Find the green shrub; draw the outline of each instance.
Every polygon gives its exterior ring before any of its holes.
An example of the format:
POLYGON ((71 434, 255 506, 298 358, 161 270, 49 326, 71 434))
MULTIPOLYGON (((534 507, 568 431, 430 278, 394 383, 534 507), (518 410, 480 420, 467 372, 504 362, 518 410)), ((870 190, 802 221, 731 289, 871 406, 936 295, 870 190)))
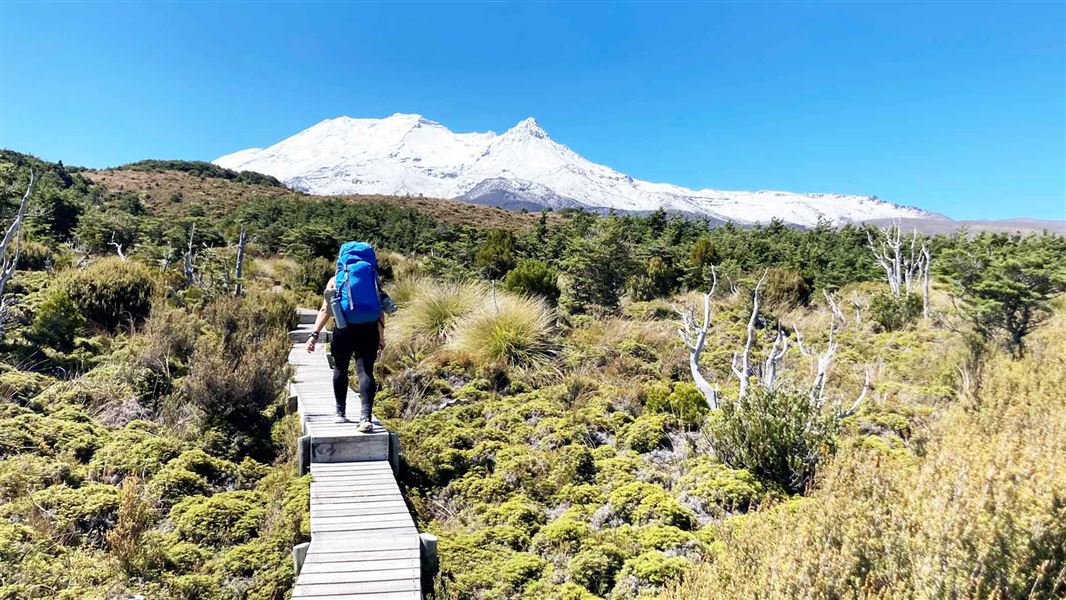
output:
POLYGON ((744 469, 774 482, 793 492, 802 492, 813 476, 816 466, 835 446, 838 421, 804 390, 779 388, 771 392, 760 386, 752 386, 744 399, 725 399, 721 404, 721 412, 709 421, 707 430, 716 453, 727 465, 739 469, 744 469))
POLYGON ((650 525, 641 528, 638 532, 638 542, 643 550, 673 551, 699 545, 694 534, 672 526, 658 525, 650 525))
POLYGON ((591 528, 588 524, 569 517, 563 516, 545 525, 533 538, 532 542, 533 548, 539 552, 558 552, 572 555, 591 534, 591 528))
POLYGON ((551 305, 557 305, 560 294, 558 283, 558 276, 556 271, 543 262, 535 259, 527 259, 522 261, 505 276, 503 287, 508 291, 516 294, 540 296, 551 305))
POLYGON ((878 292, 871 297, 869 305, 870 319, 884 331, 896 331, 902 329, 922 315, 922 298, 916 294, 905 294, 897 297, 885 292, 878 292))
POLYGON ((163 503, 169 506, 186 496, 204 494, 212 490, 231 486, 237 481, 239 474, 238 466, 229 461, 213 457, 199 449, 186 451, 166 464, 150 481, 150 485, 163 503))
POLYGON ((488 234, 486 241, 478 250, 475 255, 475 266, 486 279, 494 280, 502 277, 515 266, 515 237, 510 231, 498 229, 491 229, 488 234))
POLYGON ((545 518, 543 508, 525 496, 516 495, 505 502, 493 508, 487 516, 488 523, 493 525, 506 524, 520 529, 528 535, 532 535, 543 523, 545 518))
POLYGON ((771 309, 787 310, 808 304, 812 290, 808 281, 799 273, 787 269, 771 268, 766 271, 766 278, 762 292, 762 297, 765 306, 771 309))
POLYGON ((114 525, 119 503, 119 489, 115 486, 96 483, 87 483, 74 489, 65 485, 54 485, 31 494, 32 501, 49 515, 53 529, 60 535, 72 533, 87 534, 96 539, 114 525))
POLYGON ((571 580, 582 586, 590 592, 599 596, 605 596, 614 586, 616 574, 623 565, 624 556, 615 546, 607 544, 597 544, 582 550, 568 562, 568 571, 571 580))
POLYGON ((42 374, 29 371, 9 371, 0 375, 0 398, 10 402, 24 404, 29 400, 37 396, 56 381, 52 378, 42 374))
POLYGON ((49 269, 52 265, 53 261, 53 252, 47 245, 36 242, 28 241, 22 241, 19 250, 19 256, 17 264, 17 268, 21 270, 32 271, 40 271, 49 269))
POLYGON ((265 499, 262 494, 256 491, 233 491, 220 493, 210 497, 197 496, 187 497, 175 505, 170 512, 170 518, 179 534, 185 539, 213 546, 233 545, 247 541, 256 535, 263 519, 266 515, 265 499))
POLYGON ((623 447, 642 453, 650 452, 658 448, 669 447, 670 442, 666 427, 670 421, 669 416, 660 414, 644 414, 625 427, 624 431, 621 435, 623 447))
POLYGON ((671 389, 663 384, 656 384, 645 391, 645 408, 654 413, 664 413, 674 415, 682 423, 689 427, 696 427, 702 423, 704 417, 709 410, 706 399, 695 384, 687 382, 675 382, 671 389))
POLYGON ((689 568, 691 564, 688 560, 682 557, 668 557, 663 552, 652 550, 626 561, 618 578, 623 580, 633 578, 636 588, 660 587, 670 582, 678 580, 689 568))
POLYGON ((322 293, 325 289, 329 279, 336 274, 336 265, 334 260, 318 257, 308 259, 298 260, 296 268, 289 283, 290 288, 298 292, 307 292, 322 293))
POLYGON ((498 293, 494 303, 491 298, 483 297, 481 306, 457 322, 452 347, 472 359, 475 364, 482 367, 498 366, 528 368, 543 368, 555 345, 553 333, 554 315, 541 299, 498 293))
POLYGON ((51 291, 38 306, 31 326, 30 333, 31 338, 38 343, 65 352, 69 352, 73 349, 75 338, 81 334, 87 323, 79 307, 75 304, 67 290, 59 288, 51 291))
POLYGON ((104 430, 94 423, 44 416, 34 413, 25 413, 14 417, 0 420, 0 457, 32 451, 49 456, 63 456, 80 461, 88 461, 106 437, 104 430))
POLYGON ((716 507, 726 511, 745 511, 764 494, 764 488, 749 471, 741 469, 732 469, 724 465, 701 459, 698 463, 690 465, 678 483, 679 487, 690 497, 698 500, 705 508, 716 507))
POLYGON ((673 526, 687 530, 691 528, 695 518, 691 511, 682 505, 661 486, 649 483, 635 481, 620 486, 609 495, 608 500, 616 515, 634 525, 655 523, 673 526))
POLYGON ((25 496, 31 492, 56 484, 66 483, 72 486, 77 486, 79 480, 72 469, 72 465, 67 462, 33 454, 22 454, 0 459, 0 502, 9 501, 25 496))
POLYGON ((151 270, 140 264, 115 258, 109 258, 92 263, 85 271, 75 273, 67 283, 67 291, 74 304, 85 318, 94 325, 113 331, 121 325, 143 321, 150 312, 155 283, 151 270))
POLYGON ((506 582, 511 588, 516 590, 520 589, 529 582, 539 577, 547 565, 546 561, 535 555, 528 553, 519 552, 514 554, 501 565, 500 574, 502 581, 506 582))
POLYGON ((184 444, 175 438, 160 434, 156 425, 143 421, 133 421, 112 435, 111 439, 95 453, 89 466, 93 473, 122 477, 133 474, 143 477, 148 477, 157 472, 168 462, 179 455, 184 448, 184 444))

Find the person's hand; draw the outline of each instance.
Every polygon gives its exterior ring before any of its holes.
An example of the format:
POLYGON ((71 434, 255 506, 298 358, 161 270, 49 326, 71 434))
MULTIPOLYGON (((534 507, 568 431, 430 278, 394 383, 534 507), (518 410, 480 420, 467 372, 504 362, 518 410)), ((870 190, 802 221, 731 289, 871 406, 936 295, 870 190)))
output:
POLYGON ((316 337, 309 337, 307 343, 306 349, 308 353, 313 353, 315 349, 316 345, 317 339, 316 337))

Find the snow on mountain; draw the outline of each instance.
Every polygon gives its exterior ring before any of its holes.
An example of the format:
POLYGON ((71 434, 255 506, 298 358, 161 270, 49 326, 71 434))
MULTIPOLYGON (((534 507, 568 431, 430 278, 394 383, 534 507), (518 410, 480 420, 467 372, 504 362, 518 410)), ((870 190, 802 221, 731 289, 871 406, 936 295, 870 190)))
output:
POLYGON ((920 209, 892 204, 873 197, 829 194, 804 194, 772 191, 742 192, 707 189, 693 190, 669 184, 645 182, 584 159, 569 148, 553 141, 533 118, 525 119, 504 133, 454 133, 442 125, 418 115, 398 113, 383 119, 338 117, 321 122, 266 149, 251 148, 215 159, 214 163, 225 168, 255 171, 273 176, 296 189, 322 195, 359 194, 417 195, 459 199, 509 208, 570 207, 643 212, 664 209, 742 223, 769 222, 774 216, 788 223, 809 226, 824 218, 835 224, 876 219, 913 218, 935 218, 939 216, 920 209))

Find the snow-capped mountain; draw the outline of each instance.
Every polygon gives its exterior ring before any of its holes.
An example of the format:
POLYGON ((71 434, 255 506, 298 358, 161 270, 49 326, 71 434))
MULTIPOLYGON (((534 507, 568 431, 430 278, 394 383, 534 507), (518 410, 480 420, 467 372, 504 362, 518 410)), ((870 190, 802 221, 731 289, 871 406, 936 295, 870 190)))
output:
POLYGON ((693 190, 669 184, 645 182, 584 159, 569 148, 553 141, 532 117, 525 120, 503 133, 454 133, 442 125, 418 115, 398 113, 383 119, 338 117, 321 122, 266 149, 252 148, 221 157, 213 162, 228 169, 255 171, 274 176, 295 189, 322 195, 359 194, 420 195, 431 197, 452 198, 510 208, 567 207, 643 212, 664 209, 742 223, 768 222, 775 217, 796 225, 813 225, 822 217, 835 224, 876 219, 933 218, 939 216, 920 209, 888 203, 873 197, 830 194, 804 194, 774 191, 742 192, 707 189, 693 190))

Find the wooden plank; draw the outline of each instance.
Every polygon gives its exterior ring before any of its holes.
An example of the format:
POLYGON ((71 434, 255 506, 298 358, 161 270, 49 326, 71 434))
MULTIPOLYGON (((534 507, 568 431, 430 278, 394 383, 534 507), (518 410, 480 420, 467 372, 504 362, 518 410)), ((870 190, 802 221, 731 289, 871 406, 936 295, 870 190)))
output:
POLYGON ((324 595, 355 594, 366 594, 386 592, 417 592, 421 591, 420 579, 404 579, 393 581, 379 581, 355 583, 326 583, 305 585, 298 583, 294 590, 292 597, 297 598, 320 596, 324 595))
POLYGON ((417 600, 422 600, 421 591, 408 591, 406 592, 382 592, 370 594, 358 595, 348 594, 338 595, 332 594, 318 595, 312 596, 317 600, 417 600))
POLYGON ((347 530, 337 531, 322 531, 318 532, 313 536, 324 542, 337 541, 350 541, 354 538, 369 542, 372 546, 374 542, 380 540, 390 540, 406 538, 414 538, 417 543, 418 537, 418 531, 413 524, 404 528, 398 528, 382 530, 360 530, 356 532, 347 530))
MULTIPOLYGON (((377 582, 393 582, 420 578, 420 572, 417 568, 405 568, 381 570, 355 570, 340 568, 334 571, 322 573, 310 573, 300 572, 300 585, 318 584, 377 582)), ((347 563, 332 563, 341 567, 347 563)))
POLYGON ((316 525, 332 525, 344 523, 353 525, 367 523, 380 523, 387 522, 402 521, 408 524, 412 524, 413 520, 409 514, 405 512, 395 512, 390 514, 332 515, 331 516, 319 515, 312 518, 312 531, 316 525))
POLYGON ((416 547, 397 549, 385 549, 377 548, 352 551, 347 547, 334 547, 327 544, 314 553, 309 553, 305 564, 316 564, 330 562, 364 562, 376 560, 418 559, 420 555, 420 548, 416 547))
POLYGON ((420 569, 420 561, 418 557, 411 558, 367 560, 358 561, 350 560, 331 562, 317 562, 313 564, 305 564, 301 571, 301 576, 308 574, 329 573, 347 571, 373 571, 399 569, 420 569))

